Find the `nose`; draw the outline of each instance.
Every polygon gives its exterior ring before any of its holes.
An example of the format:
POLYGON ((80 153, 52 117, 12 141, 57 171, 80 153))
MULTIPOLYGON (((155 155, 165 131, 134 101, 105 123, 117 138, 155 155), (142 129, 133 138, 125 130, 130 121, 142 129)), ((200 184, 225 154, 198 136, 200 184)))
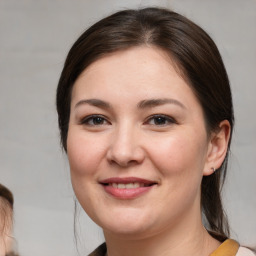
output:
POLYGON ((140 137, 132 127, 130 129, 127 127, 125 128, 119 129, 115 132, 111 138, 112 140, 108 149, 107 155, 107 159, 110 164, 115 164, 122 167, 128 167, 134 165, 141 164, 143 161, 145 157, 145 153, 143 149, 142 145, 140 145, 140 137))

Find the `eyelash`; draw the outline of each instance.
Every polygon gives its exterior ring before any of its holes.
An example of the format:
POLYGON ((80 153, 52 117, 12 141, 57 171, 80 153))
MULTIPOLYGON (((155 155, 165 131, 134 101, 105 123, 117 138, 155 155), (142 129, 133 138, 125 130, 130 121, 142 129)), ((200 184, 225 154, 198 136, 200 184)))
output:
POLYGON ((150 125, 161 126, 166 126, 172 124, 177 124, 177 121, 173 118, 169 116, 161 114, 155 114, 157 115, 153 115, 148 118, 145 123, 150 125), (152 120, 156 121, 157 117, 158 119, 158 121, 163 121, 166 123, 162 124, 161 123, 157 125, 155 121, 154 124, 150 124, 148 123, 152 120))
POLYGON ((80 124, 84 125, 93 126, 97 126, 104 125, 104 122, 107 122, 107 124, 111 124, 109 123, 111 122, 107 121, 106 117, 105 117, 101 115, 91 115, 89 116, 88 116, 82 119, 80 123, 80 124), (99 118, 103 123, 99 123, 97 125, 94 121, 98 122, 97 121, 97 118, 99 122, 99 118), (90 121, 94 122, 95 123, 90 123, 90 121))
MULTIPOLYGON (((161 114, 156 114, 151 116, 142 124, 146 124, 158 126, 166 126, 172 124, 177 124, 176 120, 173 118, 169 116, 161 114), (153 120, 155 122, 152 124, 149 123, 153 120), (157 124, 158 121, 161 122, 157 124)), ((109 125, 110 123, 106 118, 105 116, 99 115, 90 115, 81 120, 80 124, 84 125, 93 126, 109 125), (92 122, 94 123, 89 123, 92 122)))

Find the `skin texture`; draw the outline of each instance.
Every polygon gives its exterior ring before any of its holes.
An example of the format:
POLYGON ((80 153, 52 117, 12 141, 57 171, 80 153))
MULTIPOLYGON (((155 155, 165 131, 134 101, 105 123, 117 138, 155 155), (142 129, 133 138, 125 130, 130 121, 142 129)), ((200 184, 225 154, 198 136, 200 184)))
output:
POLYGON ((200 186, 203 175, 209 175, 213 173, 212 167, 217 169, 221 164, 225 156, 229 135, 229 126, 227 121, 223 121, 218 132, 209 136, 206 131, 202 108, 189 86, 179 74, 168 55, 160 49, 145 46, 133 48, 111 54, 91 64, 79 77, 75 83, 72 93, 69 129, 67 143, 67 151, 70 165, 72 184, 79 202, 86 212, 97 224, 103 228, 108 248, 108 255, 183 255, 188 252, 192 255, 208 255, 220 244, 208 235, 202 225, 200 206, 200 186), (114 197, 106 192, 99 181, 114 177, 137 177, 156 182, 149 191, 135 198, 126 200, 114 197), (151 99, 158 100, 158 104, 148 103, 151 99), (90 99, 97 99, 105 102, 94 101, 90 99))

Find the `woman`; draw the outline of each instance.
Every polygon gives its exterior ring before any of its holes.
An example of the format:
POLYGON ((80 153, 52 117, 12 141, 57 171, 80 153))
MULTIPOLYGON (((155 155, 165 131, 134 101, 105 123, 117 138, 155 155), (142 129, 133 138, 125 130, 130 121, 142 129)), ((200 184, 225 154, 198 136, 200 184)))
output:
POLYGON ((100 21, 84 32, 72 47, 67 57, 59 82, 57 92, 57 107, 62 144, 69 158, 72 183, 77 199, 85 211, 103 230, 106 241, 90 255, 203 255, 221 255, 228 251, 229 255, 239 255, 245 250, 246 255, 251 255, 250 251, 240 247, 237 242, 229 239, 229 227, 222 205, 220 191, 225 178, 230 144, 234 122, 232 100, 228 77, 219 52, 211 38, 199 27, 181 15, 165 9, 148 8, 139 10, 127 10, 116 13, 100 21))
POLYGON ((12 239, 11 234, 12 230, 13 214, 13 205, 14 199, 13 201, 13 196, 9 189, 8 189, 4 186, 0 184, 0 256, 13 256, 17 255, 13 252, 11 252, 12 244, 12 239))

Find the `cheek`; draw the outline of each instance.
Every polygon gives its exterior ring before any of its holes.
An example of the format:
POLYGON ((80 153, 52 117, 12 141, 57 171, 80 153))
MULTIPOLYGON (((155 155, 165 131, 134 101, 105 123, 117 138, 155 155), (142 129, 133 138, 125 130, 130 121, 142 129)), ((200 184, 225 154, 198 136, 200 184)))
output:
POLYGON ((204 140, 202 136, 198 136, 194 133, 185 132, 182 134, 178 134, 174 136, 167 136, 158 141, 151 140, 151 151, 152 159, 154 159, 154 163, 162 173, 164 175, 186 175, 186 174, 191 176, 197 173, 201 174, 202 173, 205 161, 206 149, 206 140, 204 140), (156 149, 153 145, 158 145, 156 149))
POLYGON ((68 135, 67 142, 67 153, 68 157, 72 176, 76 175, 77 176, 84 176, 93 174, 97 170, 97 166, 99 165, 104 154, 104 145, 101 143, 99 143, 89 136, 86 136, 86 134, 75 132, 72 130, 70 130, 68 135))
POLYGON ((161 143, 158 144, 157 150, 152 150, 151 159, 154 159, 154 166, 160 171, 162 178, 162 184, 165 190, 167 204, 169 204, 171 208, 175 205, 176 211, 173 212, 180 213, 186 208, 188 209, 200 195, 200 187, 205 160, 205 141, 200 138, 195 138, 188 136, 178 136, 164 139, 161 143))
POLYGON ((97 172, 102 159, 103 159, 104 151, 102 146, 103 144, 79 130, 75 130, 74 128, 70 129, 67 140, 67 152, 69 161, 71 176, 71 180, 74 191, 78 200, 85 211, 93 219, 95 208, 94 210, 95 202, 99 202, 102 198, 99 198, 97 193, 94 193, 95 189, 95 183, 97 172))

